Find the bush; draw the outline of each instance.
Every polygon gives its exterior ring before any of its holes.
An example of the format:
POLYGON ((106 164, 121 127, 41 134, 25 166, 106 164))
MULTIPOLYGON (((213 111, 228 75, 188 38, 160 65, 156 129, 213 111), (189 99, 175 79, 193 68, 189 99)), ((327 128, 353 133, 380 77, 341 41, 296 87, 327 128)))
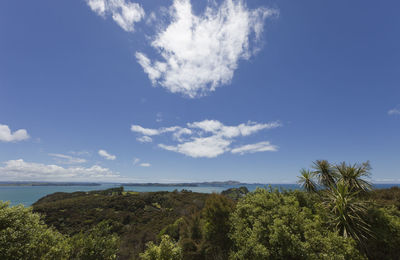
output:
POLYGON ((143 260, 181 260, 182 258, 182 251, 180 247, 174 242, 172 241, 168 235, 163 235, 159 246, 155 245, 152 241, 147 244, 147 250, 146 248, 145 252, 140 254, 140 258, 143 260))
POLYGON ((96 260, 100 260, 102 259, 107 260, 116 259, 119 246, 119 240, 118 236, 111 233, 111 229, 110 225, 106 222, 101 222, 92 229, 85 233, 81 232, 73 236, 70 240, 72 249, 71 250, 71 258, 74 259, 96 260))
MULTIPOLYGON (((304 201, 300 204, 298 195, 293 192, 280 193, 277 191, 270 192, 264 189, 258 189, 254 192, 250 193, 239 202, 231 218, 232 231, 231 236, 234 243, 234 248, 231 254, 231 258, 238 259, 334 259, 356 259, 366 259, 362 255, 356 248, 356 244, 354 240, 350 238, 344 238, 340 236, 335 232, 327 230, 323 223, 320 216, 316 214, 309 208, 300 206, 304 201)), ((305 196, 300 199, 304 200, 305 196)))
POLYGON ((371 228, 373 232, 373 236, 368 242, 366 246, 368 258, 371 259, 380 259, 395 260, 399 259, 400 253, 400 212, 394 207, 387 209, 383 208, 371 207, 368 212, 369 221, 371 228))
POLYGON ((70 247, 69 248, 68 239, 53 229, 46 226, 37 213, 32 213, 32 208, 26 208, 22 205, 11 207, 6 203, 0 201, 0 259, 68 259, 70 247))

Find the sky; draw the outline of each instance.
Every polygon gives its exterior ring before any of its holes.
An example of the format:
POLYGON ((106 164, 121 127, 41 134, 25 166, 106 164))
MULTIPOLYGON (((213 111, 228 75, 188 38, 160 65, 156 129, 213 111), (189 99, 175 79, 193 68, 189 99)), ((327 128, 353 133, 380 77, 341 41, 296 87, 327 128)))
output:
POLYGON ((245 182, 272 183, 294 183, 301 168, 308 168, 314 160, 325 159, 334 162, 360 163, 369 160, 372 167, 372 182, 400 182, 400 30, 399 1, 352 1, 224 0, 218 1, 162 0, 88 0, 60 1, 48 0, 26 1, 0 1, 0 181, 186 182, 235 180, 245 182))

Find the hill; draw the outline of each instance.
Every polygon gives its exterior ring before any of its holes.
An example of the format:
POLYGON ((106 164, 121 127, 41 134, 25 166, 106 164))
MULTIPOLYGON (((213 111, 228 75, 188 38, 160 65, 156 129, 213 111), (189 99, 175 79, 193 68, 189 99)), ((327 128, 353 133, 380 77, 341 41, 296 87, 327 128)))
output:
POLYGON ((121 240, 120 251, 120 259, 128 259, 144 251, 146 242, 151 241, 155 241, 160 231, 165 227, 174 223, 179 217, 188 216, 202 209, 209 194, 195 193, 186 191, 164 192, 126 192, 121 188, 115 188, 101 191, 65 193, 55 193, 44 197, 32 205, 34 211, 43 214, 46 224, 54 227, 63 234, 73 235, 82 231, 88 230, 104 220, 111 221, 113 231, 120 235, 121 240))

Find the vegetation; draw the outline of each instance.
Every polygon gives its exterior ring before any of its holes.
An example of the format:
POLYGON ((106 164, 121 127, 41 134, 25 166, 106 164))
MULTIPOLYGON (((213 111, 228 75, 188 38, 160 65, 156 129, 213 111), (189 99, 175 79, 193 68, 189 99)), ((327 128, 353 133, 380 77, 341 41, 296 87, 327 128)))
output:
POLYGON ((106 259, 116 259, 119 246, 119 237, 115 234, 112 233, 110 226, 107 221, 104 221, 95 226, 94 228, 85 232, 81 232, 73 236, 70 240, 72 247, 70 254, 70 258, 75 259, 85 259, 89 260, 106 259))
POLYGON ((38 214, 32 213, 31 208, 26 208, 21 205, 20 206, 10 207, 8 203, 0 202, 0 259, 62 259, 68 256, 69 247, 67 239, 58 232, 51 228, 48 228, 43 222, 38 214))
POLYGON ((300 171, 299 183, 304 190, 282 191, 270 188, 250 192, 244 187, 230 189, 219 194, 202 194, 185 191, 140 193, 125 191, 121 188, 90 192, 56 193, 43 198, 33 205, 33 209, 20 206, 10 207, 4 203, 0 204, 0 259, 163 259, 167 260, 228 259, 368 259, 376 260, 385 259, 398 260, 400 255, 400 188, 380 190, 372 189, 368 179, 371 168, 368 162, 360 164, 332 164, 324 160, 313 162, 311 170, 304 169, 300 171))
POLYGON ((168 235, 163 235, 159 246, 155 245, 152 241, 147 244, 147 250, 146 248, 145 252, 140 254, 140 258, 144 260, 178 260, 182 259, 182 249, 176 243, 172 241, 168 235))
POLYGON ((364 259, 356 248, 354 240, 345 238, 341 236, 337 233, 328 229, 326 223, 323 222, 323 216, 317 214, 318 209, 313 207, 310 208, 304 205, 304 200, 310 200, 314 199, 297 192, 291 192, 281 193, 277 191, 268 191, 264 189, 258 189, 239 202, 235 211, 232 216, 232 232, 231 237, 234 242, 234 247, 231 254, 231 259, 332 259, 333 255, 337 259, 364 259))
POLYGON ((310 170, 303 169, 300 171, 301 175, 302 176, 299 176, 298 184, 304 189, 309 192, 316 192, 317 190, 317 186, 314 180, 313 180, 315 176, 315 172, 310 171, 310 170))
POLYGON ((102 223, 84 234, 80 233, 71 237, 63 235, 54 229, 49 227, 44 223, 39 214, 33 213, 31 208, 26 208, 22 205, 10 207, 8 203, 0 202, 0 259, 92 259, 116 259, 116 254, 118 247, 118 239, 116 235, 109 233, 109 229, 107 223, 102 223))
MULTIPOLYGON (((167 226, 173 224, 180 218, 189 216, 194 212, 198 212, 204 207, 205 201, 209 194, 186 192, 125 192, 121 187, 107 190, 87 192, 61 193, 56 193, 45 197, 41 199, 33 205, 33 210, 43 215, 45 221, 48 225, 53 226, 63 234, 71 236, 87 231, 103 221, 107 221, 110 227, 110 231, 119 235, 120 241, 118 253, 118 258, 125 259, 138 258, 139 254, 146 249, 146 244, 151 241, 157 242, 162 237, 158 234, 167 226)), ((170 236, 176 239, 177 234, 170 236)))
POLYGON ((232 200, 236 200, 236 201, 245 196, 250 191, 244 186, 237 188, 231 188, 221 192, 221 194, 232 199, 232 200))

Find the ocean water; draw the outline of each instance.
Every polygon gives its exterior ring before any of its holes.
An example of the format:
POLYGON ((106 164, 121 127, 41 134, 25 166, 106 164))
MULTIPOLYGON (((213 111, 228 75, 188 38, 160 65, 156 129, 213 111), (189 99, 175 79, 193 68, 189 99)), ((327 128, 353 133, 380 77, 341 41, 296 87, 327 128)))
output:
MULTIPOLYGON (((49 194, 57 192, 66 192, 87 191, 107 189, 122 186, 118 184, 103 184, 99 186, 0 186, 0 201, 9 201, 11 205, 23 204, 25 206, 30 206, 39 199, 49 194)), ((124 186, 124 190, 129 191, 145 192, 164 191, 182 190, 183 189, 190 190, 194 192, 207 193, 212 193, 214 192, 219 193, 227 189, 234 187, 246 186, 251 191, 255 190, 258 187, 265 188, 270 186, 273 188, 292 190, 301 188, 296 184, 244 184, 242 185, 228 185, 214 186, 200 185, 196 187, 176 186, 124 186)), ((393 186, 397 186, 400 187, 400 184, 375 184, 374 188, 389 188, 393 186)))

